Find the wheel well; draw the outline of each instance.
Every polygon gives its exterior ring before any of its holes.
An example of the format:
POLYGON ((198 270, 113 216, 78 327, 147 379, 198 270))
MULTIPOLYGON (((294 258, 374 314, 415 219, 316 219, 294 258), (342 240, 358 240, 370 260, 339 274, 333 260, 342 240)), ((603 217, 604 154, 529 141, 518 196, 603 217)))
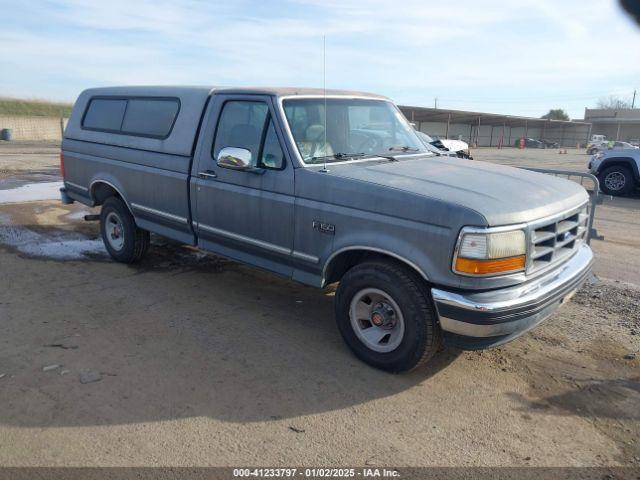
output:
POLYGON ((107 198, 114 196, 118 198, 122 198, 119 192, 115 188, 108 184, 104 182, 97 182, 92 185, 91 192, 91 196, 94 201, 96 206, 102 205, 107 198))
POLYGON ((631 158, 623 157, 614 157, 605 160, 601 166, 600 172, 612 167, 619 166, 625 167, 630 169, 635 179, 640 179, 640 175, 639 171, 638 166, 635 161, 631 158))
POLYGON ((353 249, 344 251, 331 258, 328 264, 325 268, 324 277, 324 284, 327 285, 340 281, 346 272, 353 267, 363 262, 378 259, 385 259, 406 267, 415 272, 422 278, 426 280, 426 276, 414 265, 402 259, 391 254, 374 250, 362 249, 353 249))

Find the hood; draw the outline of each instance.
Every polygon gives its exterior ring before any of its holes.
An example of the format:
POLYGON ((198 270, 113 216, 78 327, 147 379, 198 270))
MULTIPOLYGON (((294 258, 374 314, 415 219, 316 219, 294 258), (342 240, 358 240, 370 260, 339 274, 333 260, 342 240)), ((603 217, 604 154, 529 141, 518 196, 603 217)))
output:
POLYGON ((331 174, 401 190, 465 207, 481 214, 490 226, 506 225, 532 221, 562 212, 582 204, 588 200, 588 195, 584 188, 575 182, 518 168, 448 157, 424 157, 396 162, 374 163, 367 162, 336 165, 331 166, 331 174))
POLYGON ((444 146, 450 150, 455 152, 468 150, 469 148, 468 144, 466 142, 458 140, 444 139, 440 139, 440 140, 444 146))

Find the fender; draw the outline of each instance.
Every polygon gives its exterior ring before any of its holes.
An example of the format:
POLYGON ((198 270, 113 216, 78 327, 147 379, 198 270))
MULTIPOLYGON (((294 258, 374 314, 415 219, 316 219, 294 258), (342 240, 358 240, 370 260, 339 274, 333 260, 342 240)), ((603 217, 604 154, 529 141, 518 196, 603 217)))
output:
POLYGON ((109 174, 98 174, 92 178, 89 184, 89 194, 91 199, 94 206, 96 205, 97 201, 95 197, 95 188, 98 183, 103 183, 109 186, 115 190, 120 196, 130 212, 134 216, 133 212, 125 194, 124 193, 124 189, 122 185, 113 175, 109 174))
POLYGON ((403 256, 381 248, 362 245, 356 245, 352 246, 344 247, 333 252, 324 264, 322 274, 322 285, 326 285, 327 271, 333 260, 341 254, 348 251, 366 251, 383 254, 394 258, 405 264, 417 272, 424 280, 429 281, 429 279, 423 270, 416 264, 403 256))
POLYGON ((622 164, 631 168, 633 174, 636 180, 640 180, 640 169, 638 165, 639 161, 631 157, 624 157, 615 156, 604 158, 600 164, 598 169, 598 173, 601 173, 605 168, 609 168, 610 166, 618 164, 618 165, 622 164))

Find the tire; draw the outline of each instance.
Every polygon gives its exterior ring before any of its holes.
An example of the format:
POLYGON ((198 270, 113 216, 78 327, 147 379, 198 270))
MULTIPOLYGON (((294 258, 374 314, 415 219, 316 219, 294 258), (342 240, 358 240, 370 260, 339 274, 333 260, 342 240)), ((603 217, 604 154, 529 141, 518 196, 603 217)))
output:
POLYGON ((429 361, 440 348, 442 341, 442 333, 434 314, 429 291, 423 279, 410 269, 390 261, 379 260, 365 262, 350 269, 341 280, 335 297, 335 312, 338 329, 348 346, 359 359, 376 368, 396 373, 411 370, 429 361), (351 311, 360 310, 363 318, 351 320, 351 311), (373 319, 391 323, 376 327, 373 319))
POLYGON ((101 234, 105 247, 112 258, 119 262, 129 264, 135 263, 140 261, 148 250, 150 242, 150 236, 149 232, 141 229, 136 226, 135 221, 127 206, 120 198, 114 197, 110 197, 104 203, 101 210, 100 219, 100 224, 101 234))
POLYGON ((632 172, 627 167, 619 165, 615 165, 602 171, 598 176, 602 192, 609 195, 620 196, 630 193, 634 188, 635 184, 632 172))

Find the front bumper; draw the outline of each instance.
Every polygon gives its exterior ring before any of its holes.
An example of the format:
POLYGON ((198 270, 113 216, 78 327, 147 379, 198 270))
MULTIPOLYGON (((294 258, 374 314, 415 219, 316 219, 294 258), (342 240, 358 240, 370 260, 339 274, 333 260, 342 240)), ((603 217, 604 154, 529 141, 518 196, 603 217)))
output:
POLYGON ((517 286, 482 292, 454 292, 433 288, 432 294, 436 309, 445 338, 445 342, 449 345, 465 349, 481 349, 503 344, 519 336, 533 328, 547 318, 581 286, 589 275, 593 261, 593 255, 589 246, 583 244, 571 259, 551 272, 531 282, 517 286))

